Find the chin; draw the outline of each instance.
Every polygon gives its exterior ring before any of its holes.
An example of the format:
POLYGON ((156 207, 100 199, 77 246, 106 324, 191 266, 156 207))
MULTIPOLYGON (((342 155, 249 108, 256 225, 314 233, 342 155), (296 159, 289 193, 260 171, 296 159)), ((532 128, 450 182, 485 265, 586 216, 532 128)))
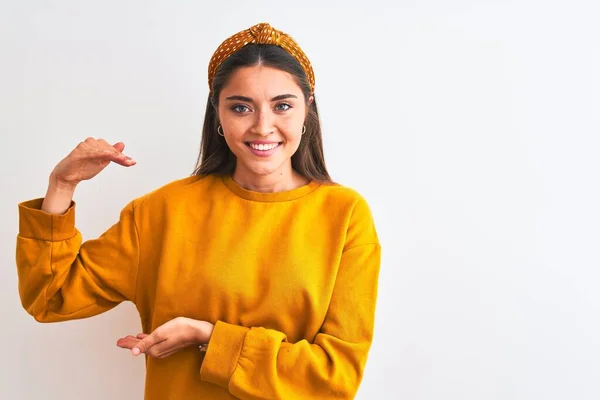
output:
POLYGON ((268 176, 277 172, 281 168, 274 166, 256 166, 258 167, 251 168, 250 171, 255 174, 261 176, 268 176))
POLYGON ((269 162, 264 162, 262 163, 258 162, 244 163, 243 168, 250 173, 259 176, 268 176, 275 173, 279 171, 282 167, 281 163, 276 163, 271 161, 269 162))

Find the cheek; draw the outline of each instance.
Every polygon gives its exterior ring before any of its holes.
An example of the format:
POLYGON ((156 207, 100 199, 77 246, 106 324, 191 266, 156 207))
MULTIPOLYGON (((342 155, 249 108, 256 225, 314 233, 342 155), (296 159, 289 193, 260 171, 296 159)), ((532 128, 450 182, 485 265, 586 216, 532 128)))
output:
POLYGON ((218 112, 218 116, 219 122, 224 128, 227 127, 233 127, 237 125, 244 118, 239 118, 232 114, 231 110, 230 110, 226 108, 220 108, 218 112))
POLYGON ((282 131, 282 136, 286 143, 293 144, 293 146, 298 146, 302 138, 301 131, 301 130, 295 128, 292 130, 282 131))
POLYGON ((251 126, 251 122, 249 122, 249 119, 243 118, 226 118, 221 120, 221 124, 224 130, 226 130, 229 136, 234 137, 242 136, 251 126))
POLYGON ((295 115, 284 118, 280 121, 279 127, 280 133, 281 131, 287 141, 300 141, 301 137, 302 130, 304 119, 303 121, 302 115, 295 115))

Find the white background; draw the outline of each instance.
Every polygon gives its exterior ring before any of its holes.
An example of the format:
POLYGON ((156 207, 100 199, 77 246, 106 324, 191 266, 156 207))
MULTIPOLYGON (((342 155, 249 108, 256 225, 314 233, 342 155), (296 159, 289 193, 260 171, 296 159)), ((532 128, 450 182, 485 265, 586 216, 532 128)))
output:
POLYGON ((143 389, 144 361, 115 346, 118 337, 139 332, 140 325, 134 305, 127 303, 92 319, 55 324, 38 324, 20 306, 14 255, 18 225, 17 203, 44 195, 50 170, 80 141, 90 136, 126 142, 126 152, 139 162, 129 170, 113 164, 94 180, 82 184, 76 193, 78 226, 86 239, 98 236, 116 220, 127 201, 192 172, 197 156, 207 92, 207 64, 215 48, 230 35, 261 21, 293 35, 311 59, 316 73, 316 91, 323 122, 326 161, 334 179, 361 192, 372 206, 383 249, 375 339, 358 398, 419 400, 600 399, 600 190, 598 185, 600 138, 600 7, 594 1, 368 1, 364 2, 254 1, 2 1, 0 6, 0 301, 0 399, 141 399, 143 389))

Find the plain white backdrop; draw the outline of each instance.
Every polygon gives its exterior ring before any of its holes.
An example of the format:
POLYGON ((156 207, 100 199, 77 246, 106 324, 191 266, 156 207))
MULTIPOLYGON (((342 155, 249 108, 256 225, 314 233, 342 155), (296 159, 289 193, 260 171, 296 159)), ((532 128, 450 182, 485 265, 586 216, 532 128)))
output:
POLYGON ((142 399, 144 361, 115 346, 119 336, 138 333, 141 328, 134 305, 127 303, 95 318, 56 324, 39 324, 22 309, 18 296, 15 254, 19 202, 44 195, 50 170, 88 135, 126 143, 126 152, 139 162, 129 170, 113 164, 94 180, 82 183, 77 192, 77 225, 86 239, 97 237, 117 220, 120 209, 130 200, 164 184, 191 175, 197 157, 207 93, 207 65, 213 51, 227 37, 258 22, 267 22, 293 36, 311 59, 316 73, 316 94, 322 116, 326 161, 334 179, 361 192, 372 207, 383 248, 375 338, 358 399, 426 400, 600 399, 600 156, 600 8, 595 1, 295 1, 206 1, 0 1, 0 276, 0 399, 142 399))

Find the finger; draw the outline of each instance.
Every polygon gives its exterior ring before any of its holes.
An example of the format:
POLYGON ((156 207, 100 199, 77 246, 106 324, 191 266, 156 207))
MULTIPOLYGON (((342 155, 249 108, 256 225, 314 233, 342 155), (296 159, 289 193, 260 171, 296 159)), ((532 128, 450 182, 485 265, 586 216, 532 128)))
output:
MULTIPOLYGON (((122 155, 122 152, 126 145, 122 142, 118 142, 113 145, 111 145, 104 139, 99 139, 97 140, 96 140, 93 147, 99 151, 105 150, 106 151, 112 153, 114 153, 120 156, 122 155)), ((126 158, 130 159, 129 157, 125 156, 126 158)))
POLYGON ((111 146, 119 152, 122 153, 125 147, 125 144, 122 142, 118 142, 111 146))
POLYGON ((120 142, 115 143, 115 146, 112 146, 103 139, 95 139, 91 137, 88 137, 75 148, 72 152, 73 157, 79 159, 96 159, 100 158, 104 161, 113 161, 125 166, 130 166, 136 163, 129 157, 123 154, 122 151, 125 147, 124 143, 120 142))
POLYGON ((134 338, 136 337, 132 335, 129 335, 119 338, 119 340, 122 340, 130 338, 134 338))
POLYGON ((105 149, 94 149, 86 153, 86 157, 90 159, 105 161, 111 161, 124 166, 131 166, 136 164, 136 161, 132 159, 132 158, 121 153, 116 152, 115 150, 105 149))
POLYGON ((131 339, 136 339, 137 337, 138 336, 128 335, 123 337, 122 337, 118 340, 131 339))
POLYGON ((114 161, 116 163, 122 166, 126 167, 130 167, 136 165, 137 162, 129 158, 129 159, 122 160, 118 160, 114 161))
POLYGON ((160 331, 156 330, 154 332, 143 339, 136 345, 133 347, 132 351, 133 355, 138 355, 146 352, 155 345, 162 342, 167 339, 162 337, 160 331))
POLYGON ((130 336, 124 338, 120 338, 116 343, 118 347, 124 348, 131 349, 140 342, 140 339, 130 336))
POLYGON ((112 151, 116 151, 118 153, 122 153, 126 145, 122 142, 118 142, 113 145, 110 145, 106 140, 102 139, 98 139, 97 141, 98 147, 104 149, 112 151))
POLYGON ((138 337, 131 335, 126 335, 128 336, 124 336, 120 338, 118 339, 120 340, 131 339, 135 339, 138 337))
POLYGON ((121 154, 123 149, 124 149, 124 144, 121 142, 117 142, 114 146, 109 144, 106 140, 102 139, 98 139, 97 142, 97 148, 99 149, 106 150, 111 152, 115 152, 117 154, 121 154))
POLYGON ((123 341, 118 341, 117 343, 117 347, 131 350, 137 343, 134 342, 130 340, 127 340, 123 341))
POLYGON ((140 339, 143 339, 149 335, 145 333, 141 333, 136 336, 136 337, 140 339))

